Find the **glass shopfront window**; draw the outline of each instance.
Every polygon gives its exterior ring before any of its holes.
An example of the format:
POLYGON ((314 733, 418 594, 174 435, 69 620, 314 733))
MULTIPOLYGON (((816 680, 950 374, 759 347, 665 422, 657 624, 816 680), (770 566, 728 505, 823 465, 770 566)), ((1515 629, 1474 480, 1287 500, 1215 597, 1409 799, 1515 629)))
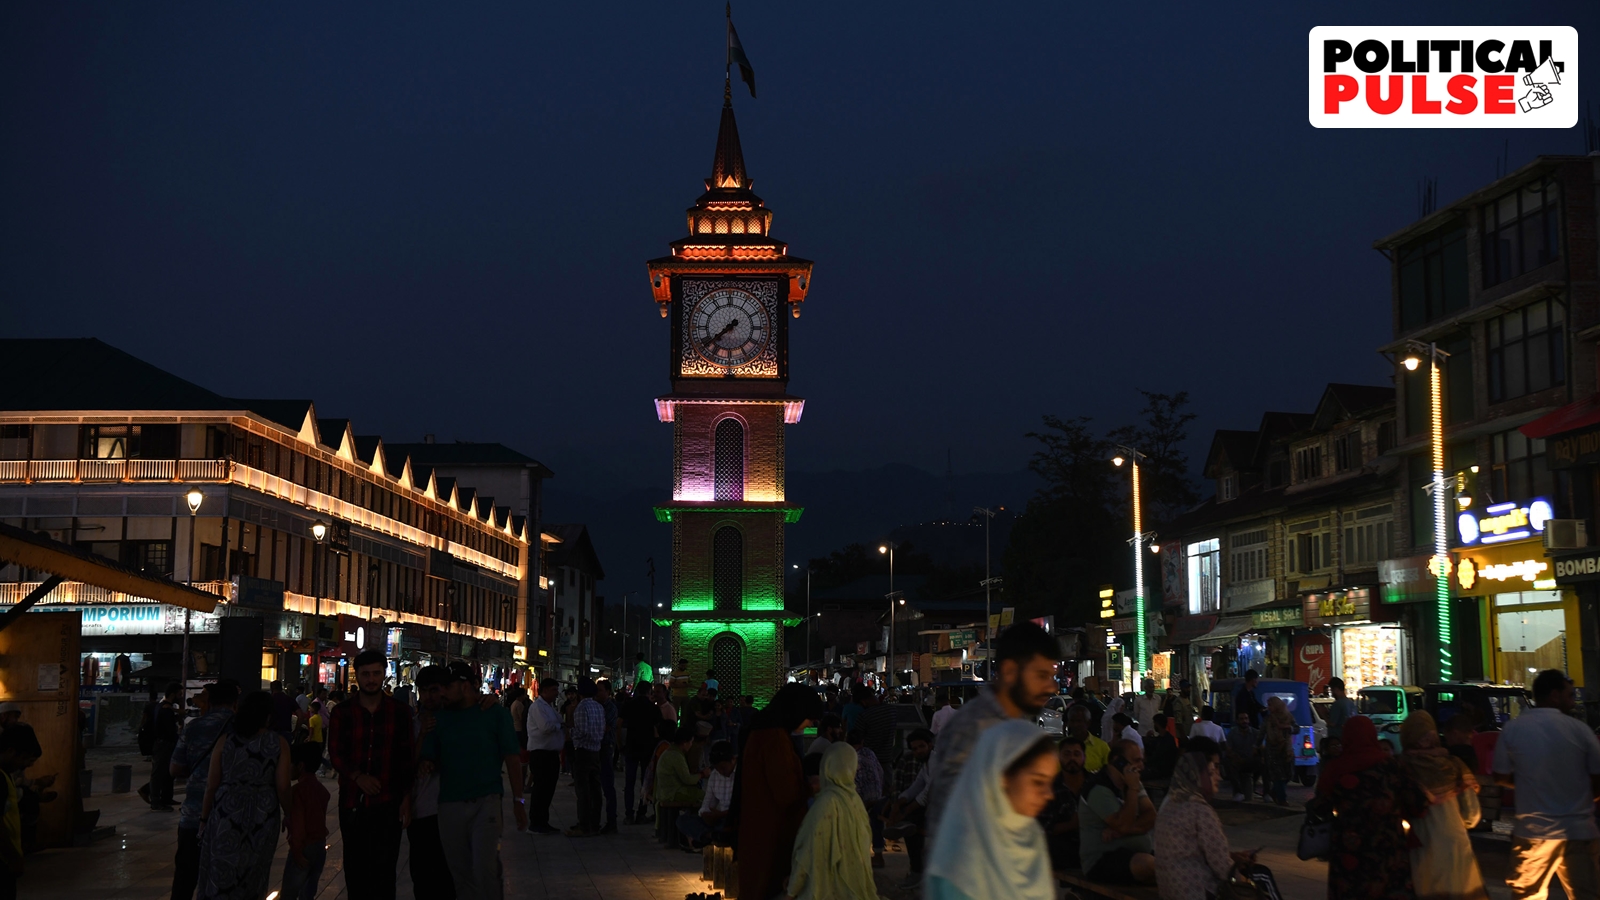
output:
POLYGON ((1339 654, 1336 664, 1336 668, 1351 695, 1367 686, 1400 684, 1402 670, 1402 630, 1397 626, 1351 626, 1338 629, 1335 644, 1339 654))
POLYGON ((1494 595, 1492 599, 1495 632, 1494 651, 1494 670, 1498 682, 1530 686, 1537 672, 1547 669, 1569 670, 1566 628, 1566 612, 1562 604, 1561 590, 1512 592, 1494 595))

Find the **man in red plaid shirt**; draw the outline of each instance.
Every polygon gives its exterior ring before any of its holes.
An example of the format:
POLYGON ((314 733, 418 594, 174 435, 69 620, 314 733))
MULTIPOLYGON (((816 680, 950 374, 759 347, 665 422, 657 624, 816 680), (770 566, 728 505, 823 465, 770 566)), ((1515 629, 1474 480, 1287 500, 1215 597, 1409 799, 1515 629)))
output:
POLYGON ((411 709, 383 692, 386 658, 381 651, 369 650, 357 656, 354 663, 359 691, 354 699, 336 705, 329 724, 329 757, 339 776, 339 820, 344 846, 344 870, 349 900, 394 900, 397 866, 403 822, 409 815, 409 794, 417 767, 411 709))

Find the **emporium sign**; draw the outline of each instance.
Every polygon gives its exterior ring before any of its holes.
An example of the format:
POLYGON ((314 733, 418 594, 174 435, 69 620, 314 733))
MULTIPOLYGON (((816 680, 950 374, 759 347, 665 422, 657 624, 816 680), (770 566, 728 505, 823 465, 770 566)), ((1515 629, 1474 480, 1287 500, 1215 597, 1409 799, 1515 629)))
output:
MULTIPOLYGON (((179 634, 184 632, 185 608, 155 603, 116 603, 112 604, 43 604, 32 607, 28 612, 81 612, 81 635, 86 636, 113 636, 179 634)), ((190 614, 190 633, 217 633, 220 629, 220 617, 214 614, 195 612, 190 614)))

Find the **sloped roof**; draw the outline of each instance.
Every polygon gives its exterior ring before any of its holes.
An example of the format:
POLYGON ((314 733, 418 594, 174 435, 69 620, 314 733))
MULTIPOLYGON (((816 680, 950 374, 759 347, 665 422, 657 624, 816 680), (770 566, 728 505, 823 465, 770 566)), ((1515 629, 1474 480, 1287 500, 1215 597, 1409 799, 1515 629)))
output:
POLYGON ((1259 435, 1258 431, 1230 430, 1219 429, 1215 433, 1203 470, 1204 477, 1215 478, 1219 476, 1221 467, 1225 465, 1239 471, 1248 471, 1254 468, 1259 435))
POLYGON ((156 409, 183 410, 239 409, 238 403, 163 370, 95 338, 76 339, 0 339, 0 409, 11 411, 56 410, 135 410, 156 409))
POLYGON ((1396 392, 1393 386, 1388 387, 1334 383, 1330 383, 1326 388, 1318 406, 1313 429, 1324 430, 1334 427, 1340 421, 1360 416, 1366 413, 1396 405, 1396 392))
POLYGON ((585 525, 581 523, 565 524, 546 524, 542 530, 559 538, 561 542, 550 550, 547 557, 550 567, 570 567, 589 573, 597 580, 604 580, 605 574, 585 525))
POLYGON ((408 456, 412 459, 414 467, 447 467, 454 468, 472 466, 525 466, 536 470, 541 477, 553 477, 554 473, 538 461, 500 443, 456 441, 448 443, 384 443, 386 456, 397 459, 408 456))

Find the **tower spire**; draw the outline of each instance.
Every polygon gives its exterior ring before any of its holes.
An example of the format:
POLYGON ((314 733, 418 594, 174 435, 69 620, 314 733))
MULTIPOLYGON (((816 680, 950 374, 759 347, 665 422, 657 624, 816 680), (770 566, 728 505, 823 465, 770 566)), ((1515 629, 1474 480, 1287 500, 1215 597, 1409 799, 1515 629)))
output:
POLYGON ((731 103, 731 79, 725 79, 725 93, 711 176, 707 189, 728 188, 748 188, 750 184, 745 168, 737 127, 731 103))

